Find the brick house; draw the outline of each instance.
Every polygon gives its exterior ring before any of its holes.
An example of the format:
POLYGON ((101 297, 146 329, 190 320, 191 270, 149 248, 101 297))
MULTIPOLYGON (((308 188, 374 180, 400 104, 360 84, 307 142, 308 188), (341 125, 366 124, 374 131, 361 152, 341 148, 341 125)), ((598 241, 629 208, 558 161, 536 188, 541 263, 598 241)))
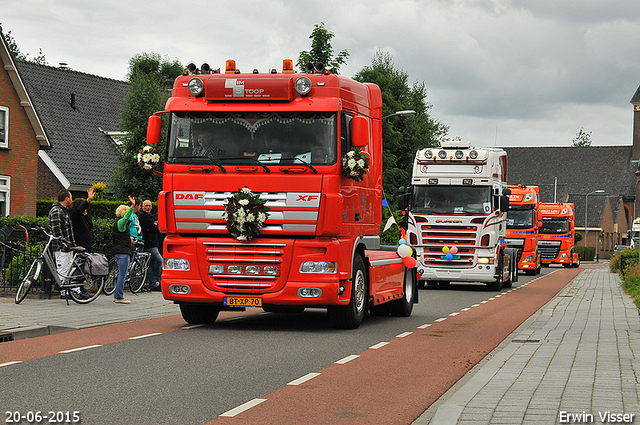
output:
POLYGON ((117 129, 128 83, 74 71, 67 69, 13 60, 2 36, 0 52, 3 67, 0 73, 0 119, 5 118, 4 131, 6 142, 0 145, 0 215, 36 215, 36 199, 54 199, 62 188, 68 189, 75 196, 86 197, 86 192, 94 183, 103 182, 109 186, 111 173, 118 165, 119 154, 114 139, 121 134, 117 129), (3 192, 7 201, 1 202, 3 192))

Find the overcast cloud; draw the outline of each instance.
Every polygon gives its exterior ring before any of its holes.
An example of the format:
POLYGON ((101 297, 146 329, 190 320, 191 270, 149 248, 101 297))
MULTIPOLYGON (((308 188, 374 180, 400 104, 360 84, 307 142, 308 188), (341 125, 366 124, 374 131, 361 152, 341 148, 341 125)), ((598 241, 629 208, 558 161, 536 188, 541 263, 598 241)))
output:
POLYGON ((450 127, 449 137, 470 140, 477 145, 520 146, 569 146, 581 127, 592 134, 593 146, 632 144, 633 107, 629 102, 640 84, 640 8, 636 0, 603 1, 599 0, 316 0, 237 0, 233 2, 217 0, 180 2, 161 0, 151 2, 108 0, 0 0, 2 30, 11 32, 21 51, 33 58, 41 50, 50 66, 65 62, 74 70, 116 79, 125 79, 130 57, 143 52, 155 52, 184 64, 208 62, 213 68, 223 67, 226 59, 235 59, 240 70, 281 68, 283 58, 297 59, 299 52, 310 48, 309 34, 320 21, 335 35, 331 43, 336 53, 346 48, 351 55, 340 73, 350 77, 370 63, 377 49, 390 53, 396 67, 407 72, 411 83, 425 82, 433 117, 450 127))

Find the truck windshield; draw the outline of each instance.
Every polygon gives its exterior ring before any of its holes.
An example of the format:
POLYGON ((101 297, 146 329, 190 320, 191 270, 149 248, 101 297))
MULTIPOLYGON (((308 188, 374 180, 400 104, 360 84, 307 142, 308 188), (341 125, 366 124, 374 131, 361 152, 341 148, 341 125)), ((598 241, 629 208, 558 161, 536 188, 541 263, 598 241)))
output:
POLYGON ((280 113, 216 113, 174 112, 171 116, 169 136, 167 163, 203 163, 212 162, 228 164, 254 164, 258 162, 265 165, 274 164, 303 164, 326 165, 335 163, 337 156, 337 122, 335 113, 296 112, 280 113))
POLYGON ((441 214, 488 214, 492 212, 491 193, 491 187, 471 186, 413 186, 413 198, 412 211, 416 213, 441 214))
POLYGON ((520 206, 510 206, 507 215, 507 228, 513 229, 524 228, 529 229, 533 227, 533 205, 518 207, 520 206))
POLYGON ((568 229, 567 218, 553 218, 543 217, 542 221, 543 225, 539 230, 539 233, 550 234, 563 234, 567 233, 568 229))

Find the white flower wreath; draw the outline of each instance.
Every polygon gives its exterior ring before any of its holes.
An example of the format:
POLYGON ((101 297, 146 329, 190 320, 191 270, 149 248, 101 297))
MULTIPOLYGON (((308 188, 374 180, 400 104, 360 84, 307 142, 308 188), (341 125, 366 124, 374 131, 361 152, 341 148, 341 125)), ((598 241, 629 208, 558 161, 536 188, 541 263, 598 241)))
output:
POLYGON ((156 145, 146 145, 138 152, 137 157, 138 163, 141 168, 145 170, 150 170, 159 163, 160 157, 155 146, 156 145))
POLYGON ((343 175, 355 181, 362 181, 369 167, 370 157, 368 153, 363 151, 358 147, 345 154, 342 160, 343 168, 343 175))
POLYGON ((265 206, 266 200, 262 200, 259 195, 253 194, 251 190, 246 186, 240 189, 228 198, 223 216, 227 223, 227 229, 232 236, 239 240, 250 240, 254 237, 257 237, 264 226, 266 220, 269 216, 268 212, 269 208, 265 206))

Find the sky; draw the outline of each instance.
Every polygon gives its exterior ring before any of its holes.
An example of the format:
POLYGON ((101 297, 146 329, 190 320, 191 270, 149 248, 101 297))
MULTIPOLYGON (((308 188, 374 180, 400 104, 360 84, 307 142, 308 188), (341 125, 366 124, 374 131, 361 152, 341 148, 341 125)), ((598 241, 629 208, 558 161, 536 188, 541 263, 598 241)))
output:
POLYGON ((410 84, 425 84, 432 117, 450 128, 448 137, 471 141, 476 146, 571 146, 581 128, 591 135, 592 146, 632 145, 633 105, 629 102, 640 85, 640 7, 636 0, 291 0, 194 0, 183 2, 164 0, 147 1, 93 0, 0 0, 0 22, 5 33, 9 31, 23 54, 33 58, 41 51, 50 67, 66 62, 73 70, 120 80, 126 79, 129 60, 139 53, 156 53, 186 65, 208 63, 213 68, 224 68, 225 59, 234 59, 241 71, 280 69, 284 58, 297 59, 300 52, 311 48, 310 35, 316 24, 324 23, 325 28, 333 33, 332 46, 335 54, 346 48, 350 55, 340 74, 351 77, 370 63, 378 50, 390 54, 396 69, 406 72, 410 84))

